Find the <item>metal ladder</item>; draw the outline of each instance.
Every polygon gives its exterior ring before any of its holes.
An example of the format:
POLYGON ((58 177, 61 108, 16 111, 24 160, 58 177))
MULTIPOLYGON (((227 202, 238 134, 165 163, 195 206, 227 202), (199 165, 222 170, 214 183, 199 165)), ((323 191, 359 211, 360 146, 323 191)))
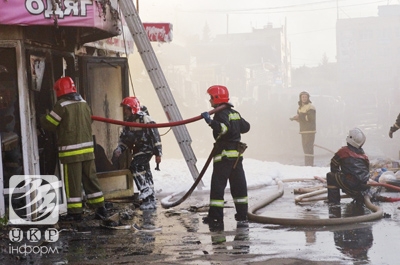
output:
MULTIPOLYGON (((149 75, 167 117, 170 122, 183 120, 165 77, 143 25, 132 0, 119 0, 119 5, 124 16, 125 20, 134 40, 136 46, 149 75)), ((172 127, 174 134, 194 180, 200 175, 196 165, 197 160, 191 146, 192 141, 185 125, 172 127)), ((199 189, 205 185, 201 181, 198 186, 199 189)))

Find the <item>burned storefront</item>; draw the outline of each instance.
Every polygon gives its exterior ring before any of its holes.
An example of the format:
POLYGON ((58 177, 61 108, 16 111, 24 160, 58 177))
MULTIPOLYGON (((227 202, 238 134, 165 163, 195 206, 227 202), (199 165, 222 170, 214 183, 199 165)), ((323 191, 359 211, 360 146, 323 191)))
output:
MULTIPOLYGON (((0 130, 2 158, 0 162, 0 217, 4 215, 8 200, 10 177, 14 175, 54 175, 58 177, 62 188, 61 166, 58 160, 54 134, 43 130, 39 123, 39 118, 49 112, 57 99, 52 86, 56 80, 63 76, 70 76, 76 84, 79 92, 92 108, 93 115, 105 117, 122 117, 122 111, 119 107, 120 99, 129 95, 128 64, 126 54, 133 52, 133 41, 127 28, 124 35, 124 28, 118 9, 117 1, 68 0, 60 1, 33 0, 27 1, 23 0, 5 1, 1 0, 0 5, 0 130)), ((110 157, 113 148, 118 139, 118 127, 103 123, 93 123, 93 133, 97 144, 102 147, 106 156, 110 157)), ((60 212, 66 211, 65 202, 60 201, 60 212)))

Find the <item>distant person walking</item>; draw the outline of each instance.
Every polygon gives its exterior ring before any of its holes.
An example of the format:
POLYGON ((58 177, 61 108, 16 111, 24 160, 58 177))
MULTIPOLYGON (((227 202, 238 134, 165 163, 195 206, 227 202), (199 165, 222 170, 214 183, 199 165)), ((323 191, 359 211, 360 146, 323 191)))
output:
POLYGON ((210 96, 210 104, 215 108, 221 105, 226 105, 227 107, 214 115, 214 119, 211 119, 208 112, 203 112, 201 115, 209 126, 212 128, 212 132, 215 140, 213 152, 213 171, 211 179, 210 200, 210 207, 208 212, 208 216, 203 218, 203 222, 209 225, 210 230, 224 230, 223 216, 224 202, 224 194, 228 179, 229 180, 231 192, 236 210, 235 218, 239 225, 247 225, 248 198, 247 191, 247 184, 242 163, 243 159, 242 155, 247 146, 241 142, 241 134, 246 133, 250 130, 250 125, 237 111, 233 110, 233 106, 229 101, 229 94, 228 90, 225 86, 215 85, 208 88, 207 92, 210 96))
POLYGON ((297 115, 293 116, 290 120, 299 122, 300 129, 300 133, 302 138, 302 145, 305 158, 305 166, 314 166, 314 145, 316 130, 316 111, 315 107, 311 104, 309 92, 304 91, 299 94, 299 97, 297 115))

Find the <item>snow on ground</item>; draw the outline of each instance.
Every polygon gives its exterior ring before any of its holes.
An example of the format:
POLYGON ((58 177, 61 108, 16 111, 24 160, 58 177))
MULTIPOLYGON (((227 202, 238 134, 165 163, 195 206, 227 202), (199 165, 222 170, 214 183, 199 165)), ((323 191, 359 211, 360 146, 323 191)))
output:
MULTIPOLYGON (((310 179, 316 176, 325 177, 327 172, 329 172, 329 167, 311 167, 288 165, 281 164, 277 162, 270 162, 257 160, 253 159, 245 158, 243 164, 249 189, 256 186, 263 185, 274 185, 277 183, 273 180, 278 178, 282 180, 289 179, 310 179)), ((160 165, 160 171, 154 170, 155 166, 154 161, 151 166, 154 180, 155 189, 158 196, 168 195, 174 193, 188 190, 192 185, 194 181, 192 176, 186 163, 183 159, 163 159, 160 165)), ((212 171, 212 162, 209 166, 202 179, 204 186, 201 190, 209 190, 212 171)), ((200 173, 207 159, 198 159, 196 166, 200 173)))

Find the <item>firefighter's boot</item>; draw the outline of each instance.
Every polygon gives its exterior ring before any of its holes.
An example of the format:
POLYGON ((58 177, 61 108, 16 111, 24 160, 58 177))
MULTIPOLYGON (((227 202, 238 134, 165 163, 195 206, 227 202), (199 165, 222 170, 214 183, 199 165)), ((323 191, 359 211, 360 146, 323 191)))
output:
POLYGON ((108 213, 106 208, 103 205, 102 207, 98 207, 96 210, 95 215, 95 219, 100 220, 104 220, 108 217, 108 213))
POLYGON ((341 206, 339 205, 331 205, 327 206, 329 207, 329 218, 341 218, 341 206))
POLYGON ((336 187, 329 187, 328 185, 328 203, 331 205, 340 205, 340 189, 336 187))
POLYGON ((328 172, 326 176, 327 181, 328 195, 328 203, 331 205, 339 205, 340 203, 340 189, 337 185, 337 179, 338 175, 334 173, 330 172, 328 172))

